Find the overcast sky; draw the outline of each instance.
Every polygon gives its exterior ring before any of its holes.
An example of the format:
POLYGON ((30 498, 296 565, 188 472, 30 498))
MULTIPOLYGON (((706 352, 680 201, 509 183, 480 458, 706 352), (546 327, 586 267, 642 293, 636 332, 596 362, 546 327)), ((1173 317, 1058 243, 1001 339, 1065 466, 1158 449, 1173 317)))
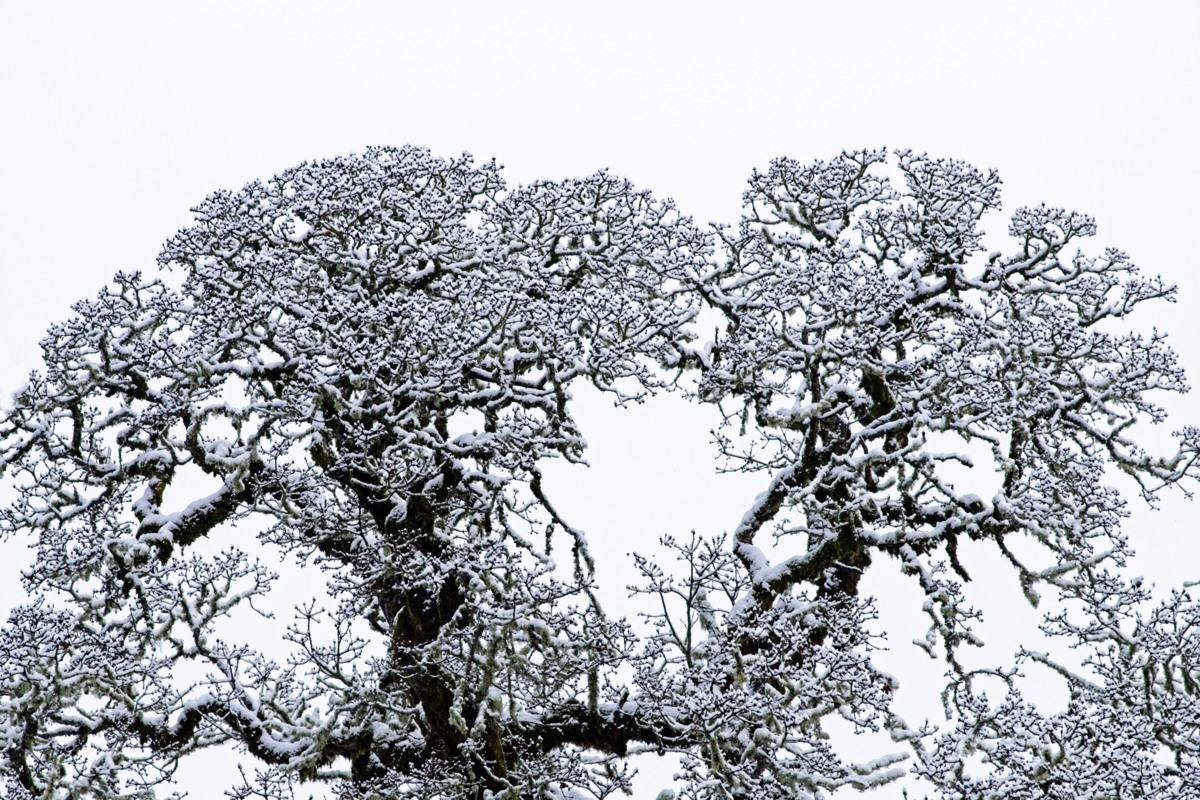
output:
MULTIPOLYGON (((1094 249, 1114 244, 1181 287, 1181 303, 1148 321, 1169 329, 1191 375, 1200 375, 1200 279, 1195 245, 1200 58, 1200 6, 1190 3, 1041 2, 603 3, 206 2, 195 3, 47 2, 0 6, 0 271, 0 392, 6 400, 37 364, 39 336, 78 298, 95 294, 115 270, 151 269, 162 242, 189 219, 188 209, 216 188, 234 188, 307 159, 349 153, 373 144, 421 144, 446 157, 465 151, 504 163, 510 182, 584 175, 604 166, 676 202, 700 221, 735 221, 748 172, 783 154, 806 161, 862 146, 906 147, 999 169, 1007 208, 1041 201, 1092 213, 1100 225, 1094 249)), ((596 433, 589 489, 604 502, 575 499, 586 527, 620 553, 670 527, 729 528, 745 507, 705 504, 710 490, 692 488, 668 502, 637 488, 656 484, 664 451, 674 455, 673 477, 686 487, 711 472, 703 424, 665 404, 654 404, 596 433)), ((1157 514, 1138 512, 1129 528, 1162 557, 1164 580, 1179 581, 1200 557, 1190 508, 1174 502, 1157 514)), ((18 600, 14 561, 0 575, 0 608, 18 600)), ((1200 422, 1200 402, 1194 395, 1174 405, 1181 421, 1200 422)))

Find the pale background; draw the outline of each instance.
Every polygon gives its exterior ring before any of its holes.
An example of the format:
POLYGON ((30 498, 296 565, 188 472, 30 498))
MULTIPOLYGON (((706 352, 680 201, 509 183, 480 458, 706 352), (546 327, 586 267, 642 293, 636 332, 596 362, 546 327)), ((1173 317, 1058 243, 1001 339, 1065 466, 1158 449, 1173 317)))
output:
MULTIPOLYGON (((422 144, 447 157, 464 151, 503 162, 510 182, 584 175, 604 166, 676 201, 699 221, 735 221, 747 174, 779 154, 807 160, 862 146, 908 147, 1000 169, 1006 208, 1043 201, 1095 214, 1101 232, 1094 246, 1122 246, 1144 267, 1180 285, 1182 301, 1143 322, 1169 329, 1191 375, 1200 375, 1200 279, 1197 275, 1197 120, 1200 116, 1200 6, 1183 2, 1064 2, 586 3, 110 2, 8 2, 0 6, 0 389, 4 403, 38 361, 37 339, 79 297, 93 295, 116 269, 152 269, 161 242, 189 219, 188 209, 214 189, 236 187, 307 159, 349 153, 371 144, 422 144)), ((620 416, 595 403, 581 411, 594 467, 587 473, 555 473, 564 504, 611 569, 610 597, 621 606, 624 553, 647 546, 662 532, 719 531, 734 525, 757 489, 741 481, 713 481, 708 415, 660 399, 620 416)), ((1200 577, 1193 507, 1175 499, 1153 514, 1138 505, 1129 527, 1143 553, 1138 568, 1165 586, 1200 577)), ((0 612, 22 599, 20 547, 0 548, 0 612)), ((1014 643, 1029 619, 1010 580, 997 614, 1014 643)), ((905 682, 899 698, 917 723, 939 711, 905 682)), ((1200 404, 1192 396, 1170 403, 1179 422, 1200 422, 1200 404)), ((185 779, 194 798, 221 797, 196 768, 185 779)), ((649 765, 646 793, 667 784, 670 770, 649 765)), ((898 664, 917 625, 893 635, 898 664)))

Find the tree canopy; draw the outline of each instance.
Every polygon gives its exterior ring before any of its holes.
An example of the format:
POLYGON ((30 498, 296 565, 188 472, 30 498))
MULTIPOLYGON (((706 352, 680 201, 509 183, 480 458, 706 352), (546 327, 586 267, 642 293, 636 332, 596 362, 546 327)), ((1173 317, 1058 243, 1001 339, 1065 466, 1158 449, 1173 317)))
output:
POLYGON ((1188 390, 1166 338, 1125 320, 1144 304, 1174 300, 1174 287, 1141 274, 1121 250, 1080 251, 1096 225, 1087 215, 1041 206, 1013 212, 1004 249, 987 251, 982 219, 1000 206, 1000 177, 958 161, 864 149, 807 165, 784 157, 751 176, 737 226, 700 227, 673 205, 610 174, 509 188, 497 166, 406 147, 314 162, 206 199, 160 254, 161 277, 126 272, 43 339, 45 361, 0 420, 0 460, 13 498, 0 518, 5 535, 37 540, 24 603, 0 631, 0 766, 12 797, 142 798, 164 791, 181 758, 231 742, 259 766, 229 796, 278 798, 311 781, 340 798, 599 798, 628 789, 634 755, 676 754, 680 798, 818 798, 915 776, 930 798, 1200 798, 1200 609, 1183 586, 1162 600, 1122 570, 1130 553, 1121 484, 1147 500, 1196 480, 1200 430, 1184 427, 1166 455, 1149 453, 1139 425, 1166 419, 1155 393, 1188 390), (584 532, 558 512, 541 479, 549 459, 583 460, 586 441, 572 413, 573 389, 587 382, 622 404, 665 391, 714 408, 715 464, 761 477, 761 493, 730 513, 724 537, 664 532, 677 564, 639 555, 641 621, 613 617, 584 532), (904 677, 882 673, 871 655, 882 643, 861 577, 880 563, 893 563, 919 587, 928 632, 917 644, 946 672, 940 723, 914 726, 893 707, 904 677), (962 657, 981 640, 960 543, 984 543, 1013 574, 1014 598, 1047 608, 1043 627, 1063 652, 1021 651, 985 669, 962 657), (279 587, 264 554, 291 558, 325 585, 318 600, 300 603, 278 642, 236 641, 226 619, 279 587), (890 735, 895 747, 862 764, 844 757, 826 731, 831 718, 890 735), (1035 665, 1062 679, 1070 707, 1047 713, 1023 697, 1018 674, 1035 665))

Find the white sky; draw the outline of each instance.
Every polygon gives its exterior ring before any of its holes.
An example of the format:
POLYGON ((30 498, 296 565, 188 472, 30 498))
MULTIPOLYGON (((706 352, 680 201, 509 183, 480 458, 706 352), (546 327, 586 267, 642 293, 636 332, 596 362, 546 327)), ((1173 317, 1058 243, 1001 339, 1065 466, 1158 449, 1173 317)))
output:
MULTIPOLYGON (((38 337, 80 297, 93 295, 116 269, 152 269, 162 241, 189 220, 188 209, 215 188, 234 188, 310 158, 349 153, 370 144, 421 144, 446 157, 465 151, 506 164, 509 182, 582 175, 604 166, 676 201, 699 220, 736 221, 745 178, 778 154, 806 160, 861 146, 907 147, 999 169, 1005 183, 1005 208, 1042 201, 1094 214, 1101 232, 1093 247, 1122 246, 1145 268, 1181 285, 1182 302, 1147 321, 1170 330, 1192 376, 1200 375, 1195 194, 1200 187, 1196 148, 1200 101, 1200 5, 1189 3, 1041 2, 607 3, 361 2, 47 2, 0 5, 0 342, 0 391, 6 400, 36 365, 38 337)), ((599 547, 618 555, 668 530, 727 529, 743 514, 745 489, 724 493, 695 483, 709 474, 705 422, 657 402, 635 415, 597 422, 589 431, 595 466, 572 503, 599 547)), ((1200 577, 1192 508, 1174 501, 1157 514, 1140 512, 1129 526, 1163 582, 1200 577)), ((0 549, 0 610, 19 600, 16 549, 0 549)), ((1193 396, 1173 404, 1180 421, 1200 422, 1200 402, 1193 396)), ((193 786, 197 799, 220 794, 193 786)))

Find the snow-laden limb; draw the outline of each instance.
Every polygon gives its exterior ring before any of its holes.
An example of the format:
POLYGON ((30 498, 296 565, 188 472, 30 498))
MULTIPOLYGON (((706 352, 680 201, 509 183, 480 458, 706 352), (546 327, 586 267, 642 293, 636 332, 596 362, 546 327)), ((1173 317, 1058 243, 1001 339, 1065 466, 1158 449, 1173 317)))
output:
POLYGON ((948 798, 1050 798, 1054 800, 1119 797, 1193 800, 1200 795, 1200 611, 1187 592, 1177 592, 1145 614, 1133 610, 1147 603, 1142 590, 1107 576, 1101 581, 1106 602, 1082 607, 1077 621, 1060 614, 1050 622, 1057 632, 1093 649, 1087 663, 1094 675, 1081 678, 1043 653, 1026 653, 1028 658, 1058 671, 1070 685, 1071 698, 1066 711, 1050 715, 1040 713, 1013 688, 999 705, 993 705, 981 694, 960 706, 955 728, 936 738, 931 749, 922 752, 916 770, 948 798))
POLYGON ((897 681, 873 667, 869 653, 877 646, 865 628, 875 615, 870 603, 854 598, 821 599, 797 591, 766 607, 752 607, 751 582, 739 573, 738 562, 721 541, 703 541, 694 536, 689 543, 666 538, 662 544, 677 554, 681 567, 671 572, 640 558, 639 565, 648 585, 637 590, 653 600, 645 615, 655 632, 637 676, 638 704, 651 707, 674 732, 658 748, 680 752, 686 783, 682 798, 818 798, 843 787, 860 789, 886 784, 904 773, 905 752, 893 752, 867 763, 848 763, 838 755, 824 728, 825 719, 835 716, 850 723, 856 731, 876 731, 898 725, 889 708, 897 681))

